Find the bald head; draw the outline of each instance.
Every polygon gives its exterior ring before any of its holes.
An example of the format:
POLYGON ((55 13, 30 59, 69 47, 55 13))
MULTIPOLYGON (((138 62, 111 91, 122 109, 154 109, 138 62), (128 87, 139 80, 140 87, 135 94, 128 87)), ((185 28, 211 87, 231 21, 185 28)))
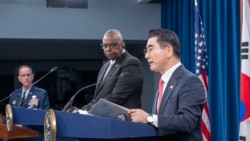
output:
POLYGON ((122 54, 124 46, 125 48, 125 43, 124 43, 122 35, 120 31, 115 29, 108 29, 110 30, 106 31, 103 37, 102 43, 101 45, 104 52, 104 54, 107 58, 111 60, 115 60, 118 59, 122 54))
POLYGON ((108 29, 110 30, 106 31, 103 37, 103 38, 107 38, 106 37, 111 35, 112 36, 118 40, 116 41, 123 41, 123 39, 122 35, 120 31, 116 29, 108 29))

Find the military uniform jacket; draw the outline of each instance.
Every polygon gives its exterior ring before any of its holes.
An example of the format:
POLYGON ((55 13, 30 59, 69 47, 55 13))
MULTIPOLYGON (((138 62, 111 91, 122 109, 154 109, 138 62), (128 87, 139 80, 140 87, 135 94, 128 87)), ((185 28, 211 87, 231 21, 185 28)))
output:
MULTIPOLYGON (((44 89, 33 86, 32 86, 26 98, 23 102, 23 106, 21 107, 28 108, 30 107, 30 100, 31 102, 32 96, 37 98, 35 99, 38 99, 38 103, 37 108, 38 109, 46 110, 49 109, 50 104, 49 103, 48 92, 45 90, 44 89)), ((16 106, 20 107, 20 103, 22 94, 22 88, 20 88, 15 90, 9 95, 11 95, 9 100, 9 104, 12 106, 16 106)))

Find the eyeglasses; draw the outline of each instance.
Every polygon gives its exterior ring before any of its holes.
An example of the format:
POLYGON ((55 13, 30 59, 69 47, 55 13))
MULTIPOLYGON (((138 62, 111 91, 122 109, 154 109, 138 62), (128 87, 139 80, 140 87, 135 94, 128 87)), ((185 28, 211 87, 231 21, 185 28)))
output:
POLYGON ((113 48, 118 47, 116 46, 120 44, 118 43, 111 43, 109 44, 100 44, 101 48, 104 49, 109 48, 107 47, 113 48))
MULTIPOLYGON (((147 47, 143 49, 143 52, 144 54, 149 53, 154 50, 157 49, 161 49, 159 48, 155 48, 147 47)), ((166 44, 166 45, 163 46, 165 47, 169 45, 170 44, 166 44)))
POLYGON ((144 48, 143 51, 144 54, 149 53, 154 49, 148 48, 144 48))

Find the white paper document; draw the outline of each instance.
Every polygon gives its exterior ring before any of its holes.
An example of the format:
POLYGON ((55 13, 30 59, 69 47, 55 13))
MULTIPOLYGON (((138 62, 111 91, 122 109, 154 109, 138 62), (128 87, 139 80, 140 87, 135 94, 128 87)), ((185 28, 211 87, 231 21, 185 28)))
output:
POLYGON ((131 120, 129 115, 128 114, 128 110, 130 110, 124 107, 109 101, 105 99, 101 98, 88 112, 89 114, 98 116, 102 116, 112 118, 123 120, 125 121, 126 120, 131 120))

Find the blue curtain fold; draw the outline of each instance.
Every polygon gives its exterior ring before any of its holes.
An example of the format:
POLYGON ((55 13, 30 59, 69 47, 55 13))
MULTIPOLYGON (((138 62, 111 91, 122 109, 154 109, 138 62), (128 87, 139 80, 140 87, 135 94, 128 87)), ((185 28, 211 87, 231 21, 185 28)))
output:
MULTIPOLYGON (((215 141, 228 141, 230 140, 234 141, 238 140, 239 120, 239 110, 240 88, 240 1, 234 0, 197 0, 201 16, 203 22, 206 41, 206 45, 208 52, 208 75, 209 79, 208 94, 208 101, 210 112, 210 117, 212 140, 215 141)), ((194 0, 162 0, 162 13, 161 11, 162 20, 161 18, 162 28, 166 28, 175 31, 180 38, 181 44, 181 60, 185 67, 195 73, 194 31, 194 0)))

